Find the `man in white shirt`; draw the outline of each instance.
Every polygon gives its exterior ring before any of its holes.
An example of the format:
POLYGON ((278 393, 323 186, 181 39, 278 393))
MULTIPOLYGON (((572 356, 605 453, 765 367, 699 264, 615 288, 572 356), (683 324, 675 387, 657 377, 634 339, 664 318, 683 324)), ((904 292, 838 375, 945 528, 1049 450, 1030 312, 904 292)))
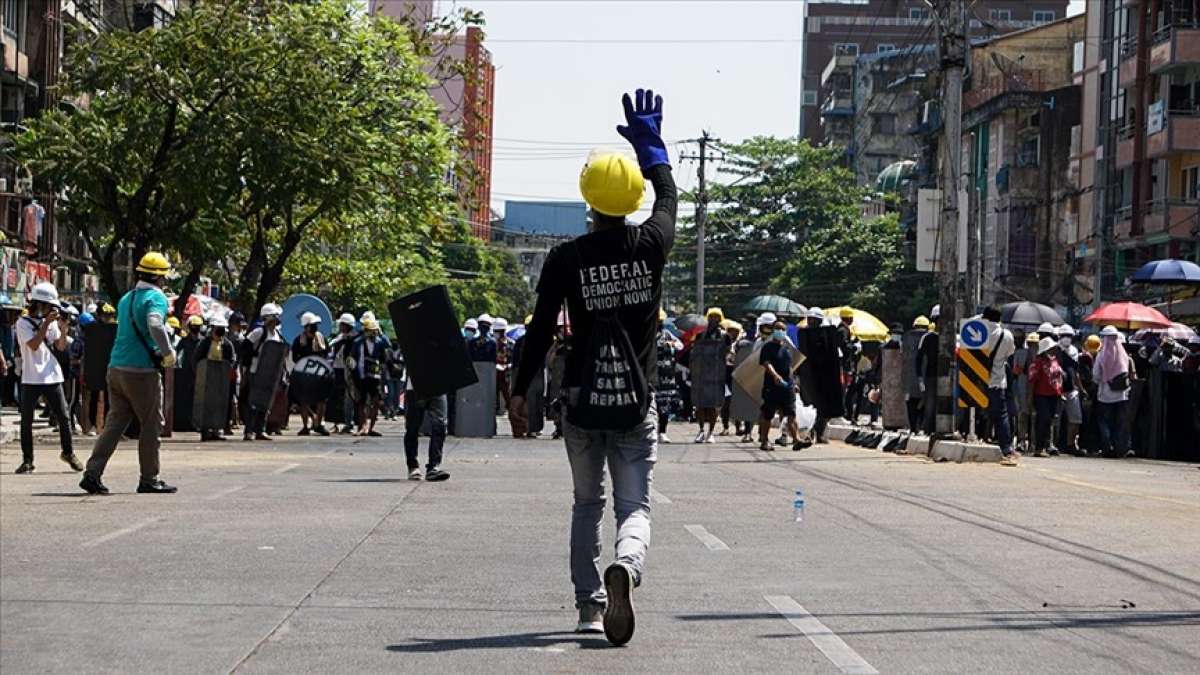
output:
POLYGON ((1012 431, 1010 425, 1007 390, 1007 362, 1016 350, 1015 340, 1011 332, 1000 326, 1001 311, 998 307, 990 306, 983 311, 982 317, 989 330, 989 347, 992 360, 989 376, 988 411, 996 438, 999 443, 1003 458, 1002 463, 1014 466, 1017 456, 1014 451, 1012 431))
POLYGON ((33 472, 33 420, 38 400, 44 398, 59 430, 61 449, 60 458, 76 471, 83 471, 83 466, 73 452, 71 429, 63 387, 64 377, 62 370, 51 349, 53 343, 60 351, 66 348, 67 334, 59 322, 60 305, 56 288, 47 281, 36 285, 29 293, 28 316, 21 317, 17 322, 16 334, 21 356, 20 425, 20 437, 22 462, 15 472, 21 474, 33 472))

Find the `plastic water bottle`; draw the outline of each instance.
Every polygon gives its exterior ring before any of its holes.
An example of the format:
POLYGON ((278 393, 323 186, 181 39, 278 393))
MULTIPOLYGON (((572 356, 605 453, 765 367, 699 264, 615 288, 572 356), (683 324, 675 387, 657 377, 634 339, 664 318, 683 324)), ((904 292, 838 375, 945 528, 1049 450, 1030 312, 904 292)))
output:
POLYGON ((794 519, 795 523, 802 523, 804 519, 804 512, 806 503, 803 490, 799 489, 796 489, 793 503, 794 519))

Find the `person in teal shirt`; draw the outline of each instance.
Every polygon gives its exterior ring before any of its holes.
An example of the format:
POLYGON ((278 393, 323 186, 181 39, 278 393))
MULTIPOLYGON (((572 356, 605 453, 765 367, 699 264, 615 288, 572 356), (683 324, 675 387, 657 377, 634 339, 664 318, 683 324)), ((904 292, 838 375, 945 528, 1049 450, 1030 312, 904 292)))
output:
POLYGON ((107 373, 109 404, 103 432, 97 439, 80 485, 89 494, 109 494, 101 480, 104 470, 125 431, 136 417, 140 430, 138 449, 141 476, 137 493, 174 493, 178 489, 158 479, 160 435, 163 423, 163 382, 161 369, 173 367, 176 357, 166 326, 168 303, 161 287, 170 271, 170 264, 162 253, 147 252, 136 267, 137 285, 122 297, 118 304, 117 319, 118 329, 107 373))

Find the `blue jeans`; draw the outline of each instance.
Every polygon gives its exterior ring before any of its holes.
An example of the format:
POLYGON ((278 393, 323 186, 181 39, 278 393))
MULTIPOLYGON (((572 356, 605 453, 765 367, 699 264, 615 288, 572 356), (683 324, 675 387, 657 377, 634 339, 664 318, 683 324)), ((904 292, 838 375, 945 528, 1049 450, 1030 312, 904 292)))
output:
POLYGON ((1125 414, 1128 406, 1128 400, 1109 403, 1097 402, 1095 409, 1097 415, 1098 429, 1100 441, 1100 452, 1106 455, 1115 456, 1124 445, 1123 435, 1125 414))
POLYGON ((574 495, 570 541, 570 563, 577 608, 588 604, 604 606, 607 599, 601 576, 601 550, 602 520, 606 502, 605 485, 606 464, 612 475, 614 507, 617 524, 615 560, 629 566, 636 584, 640 584, 644 562, 651 536, 650 515, 651 508, 650 497, 654 465, 657 458, 657 411, 653 402, 643 423, 625 431, 586 431, 569 423, 564 413, 563 434, 574 481, 574 495))
POLYGON ((998 441, 1002 454, 1007 455, 1011 454, 1013 450, 1013 440, 1009 415, 1009 402, 1006 388, 988 388, 988 412, 995 436, 998 441))

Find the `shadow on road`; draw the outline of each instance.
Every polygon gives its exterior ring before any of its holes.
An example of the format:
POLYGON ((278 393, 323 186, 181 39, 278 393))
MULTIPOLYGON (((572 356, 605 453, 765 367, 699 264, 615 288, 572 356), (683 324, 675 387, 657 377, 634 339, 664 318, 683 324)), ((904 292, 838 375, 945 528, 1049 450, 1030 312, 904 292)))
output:
POLYGON ((591 637, 568 632, 540 632, 466 638, 440 639, 413 638, 412 643, 391 645, 386 648, 389 652, 404 653, 432 653, 475 650, 528 648, 545 648, 574 643, 582 649, 606 649, 611 647, 605 638, 595 636, 591 637))
POLYGON ((401 478, 360 478, 323 480, 320 482, 333 483, 399 483, 408 482, 408 478, 401 478))

